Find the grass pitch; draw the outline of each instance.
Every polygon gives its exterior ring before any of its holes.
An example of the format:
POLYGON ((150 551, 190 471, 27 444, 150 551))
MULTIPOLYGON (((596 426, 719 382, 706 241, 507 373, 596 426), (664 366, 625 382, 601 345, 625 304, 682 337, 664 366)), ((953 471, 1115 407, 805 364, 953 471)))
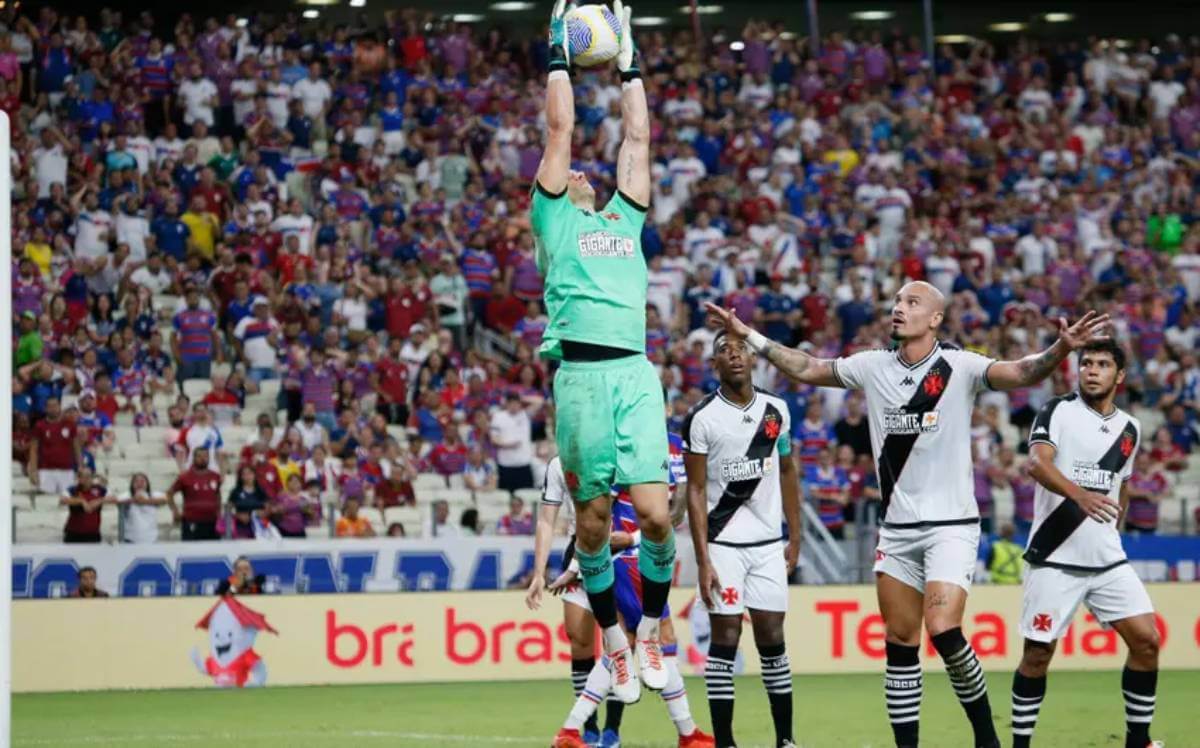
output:
MULTIPOLYGON (((233 746, 237 748, 335 748, 383 746, 547 746, 572 703, 566 672, 561 681, 343 687, 275 688, 236 691, 196 690, 34 694, 13 697, 13 746, 233 746)), ((802 748, 884 748, 893 745, 884 709, 880 674, 795 677, 796 736, 802 748)), ((1123 745, 1124 715, 1118 672, 1051 673, 1034 745, 1077 748, 1123 745)), ((1171 748, 1199 747, 1197 705, 1200 701, 1200 671, 1161 673, 1153 735, 1171 748)), ((971 745, 969 726, 943 674, 926 674, 921 730, 922 747, 957 748, 971 745)), ((757 677, 738 677, 734 732, 742 748, 772 745, 772 728, 765 694, 757 677)), ((626 748, 674 747, 674 731, 658 698, 648 692, 640 703, 626 710, 622 731, 626 748)), ((1009 745, 1009 673, 993 672, 989 678, 991 700, 1002 744, 1009 745)), ((710 729, 702 679, 686 679, 694 717, 704 730, 710 729)))

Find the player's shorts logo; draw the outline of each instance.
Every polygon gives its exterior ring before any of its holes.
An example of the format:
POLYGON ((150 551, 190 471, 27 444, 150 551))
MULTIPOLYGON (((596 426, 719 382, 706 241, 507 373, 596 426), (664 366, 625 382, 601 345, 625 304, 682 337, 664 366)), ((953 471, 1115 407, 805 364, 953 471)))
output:
POLYGON ((1048 614, 1040 613, 1035 615, 1031 625, 1035 630, 1043 632, 1049 632, 1052 627, 1052 617, 1048 614))
POLYGON ((882 561, 886 556, 885 552, 879 549, 876 549, 875 554, 875 561, 878 562, 882 561))
POLYGON ((573 492, 578 490, 580 485, 579 475, 572 471, 565 471, 564 476, 565 482, 568 489, 573 492))
POLYGON ((724 605, 733 605, 737 603, 738 597, 738 592, 735 588, 727 587, 722 590, 721 594, 724 605))

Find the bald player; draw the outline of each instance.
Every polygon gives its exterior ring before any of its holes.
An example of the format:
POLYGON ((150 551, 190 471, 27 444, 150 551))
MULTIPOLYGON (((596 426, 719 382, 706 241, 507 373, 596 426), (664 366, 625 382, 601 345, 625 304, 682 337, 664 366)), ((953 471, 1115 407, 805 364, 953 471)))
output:
POLYGON ((1090 312, 1072 326, 1059 319, 1059 339, 1045 351, 1016 361, 998 361, 939 341, 936 334, 944 319, 944 296, 929 283, 911 282, 897 292, 892 311, 893 350, 871 350, 836 359, 820 359, 773 342, 741 322, 733 311, 708 304, 709 317, 732 335, 745 338, 751 347, 791 378, 812 385, 864 390, 867 402, 872 445, 881 493, 881 527, 874 568, 879 606, 886 630, 885 698, 897 748, 917 747, 922 678, 919 652, 922 624, 929 632, 973 728, 975 747, 998 748, 982 668, 961 629, 967 595, 972 581, 980 534, 978 509, 974 497, 970 421, 975 396, 984 389, 1006 390, 1033 385, 1050 375, 1071 352, 1104 337, 1109 318, 1090 312))

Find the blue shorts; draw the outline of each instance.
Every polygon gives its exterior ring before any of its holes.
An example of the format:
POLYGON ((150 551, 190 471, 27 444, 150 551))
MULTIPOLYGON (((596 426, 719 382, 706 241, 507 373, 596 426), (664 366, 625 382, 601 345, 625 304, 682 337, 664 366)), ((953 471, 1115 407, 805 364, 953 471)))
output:
MULTIPOLYGON (((642 580, 638 567, 638 557, 618 556, 613 559, 614 577, 615 575, 614 592, 618 611, 627 630, 636 631, 642 617, 642 580)), ((663 618, 670 618, 669 605, 664 608, 663 618)))

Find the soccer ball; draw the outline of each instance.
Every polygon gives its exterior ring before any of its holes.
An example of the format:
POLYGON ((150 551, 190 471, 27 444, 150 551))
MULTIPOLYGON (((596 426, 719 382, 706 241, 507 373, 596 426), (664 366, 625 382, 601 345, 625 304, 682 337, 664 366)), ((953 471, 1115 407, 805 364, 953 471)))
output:
POLYGON ((570 61, 573 66, 590 67, 608 62, 616 58, 620 50, 621 23, 607 6, 598 4, 582 5, 570 11, 565 15, 567 38, 569 47, 570 61))

